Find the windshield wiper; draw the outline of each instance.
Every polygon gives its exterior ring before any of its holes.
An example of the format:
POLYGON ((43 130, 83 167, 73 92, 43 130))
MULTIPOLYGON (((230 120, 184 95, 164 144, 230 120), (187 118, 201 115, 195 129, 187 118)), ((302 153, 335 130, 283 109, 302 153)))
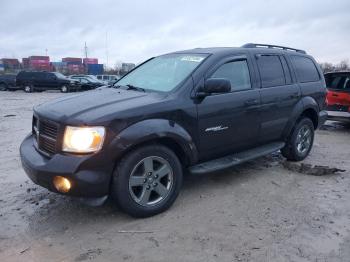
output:
POLYGON ((144 88, 139 87, 129 84, 125 85, 112 85, 113 88, 125 88, 127 90, 134 90, 144 92, 146 92, 144 88))
POLYGON ((139 91, 146 92, 144 88, 139 87, 129 84, 125 85, 128 87, 127 90, 135 90, 139 91))

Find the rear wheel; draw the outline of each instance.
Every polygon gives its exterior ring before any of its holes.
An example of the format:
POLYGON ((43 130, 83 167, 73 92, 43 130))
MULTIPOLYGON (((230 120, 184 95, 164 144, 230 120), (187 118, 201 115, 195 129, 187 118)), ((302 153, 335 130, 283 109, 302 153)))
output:
POLYGON ((0 83, 0 91, 6 91, 7 89, 7 85, 4 83, 0 83))
POLYGON ((27 93, 30 93, 34 91, 34 88, 32 84, 25 84, 23 89, 25 89, 23 90, 27 93))
POLYGON ((286 158, 291 161, 300 161, 306 158, 310 152, 312 148, 314 139, 314 127, 313 123, 310 119, 305 117, 300 119, 293 130, 289 138, 285 147, 281 150, 282 154, 286 158))
POLYGON ((111 192, 114 199, 121 209, 130 215, 136 217, 147 217, 155 215, 164 211, 170 207, 178 196, 182 183, 182 167, 180 162, 176 155, 169 149, 160 145, 151 145, 138 148, 131 152, 121 159, 114 172, 111 192))

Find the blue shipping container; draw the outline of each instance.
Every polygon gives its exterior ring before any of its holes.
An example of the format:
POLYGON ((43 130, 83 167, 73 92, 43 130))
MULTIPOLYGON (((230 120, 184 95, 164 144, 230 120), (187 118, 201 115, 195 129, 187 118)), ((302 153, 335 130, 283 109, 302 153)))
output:
POLYGON ((87 64, 87 68, 88 74, 93 75, 98 75, 103 74, 103 64, 87 64))
POLYGON ((51 62, 51 63, 53 66, 62 67, 67 66, 67 62, 51 62))
POLYGON ((74 61, 70 61, 68 62, 64 62, 68 64, 66 65, 82 65, 82 63, 80 62, 74 61))

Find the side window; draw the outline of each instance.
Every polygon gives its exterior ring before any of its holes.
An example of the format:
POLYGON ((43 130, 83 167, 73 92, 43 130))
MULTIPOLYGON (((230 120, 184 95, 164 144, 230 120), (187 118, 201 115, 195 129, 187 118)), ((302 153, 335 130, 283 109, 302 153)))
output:
POLYGON ((304 83, 311 82, 315 82, 320 80, 320 77, 317 69, 314 63, 310 58, 301 56, 292 56, 292 61, 296 71, 297 77, 299 82, 304 83))
POLYGON ((47 79, 52 80, 54 80, 56 78, 54 74, 48 73, 50 74, 46 74, 47 79))
POLYGON ((348 90, 346 91, 350 90, 350 77, 347 77, 344 85, 344 89, 348 90))
POLYGON ((237 91, 250 89, 251 87, 250 77, 248 65, 246 60, 238 60, 240 61, 235 61, 229 62, 220 66, 213 74, 210 78, 225 78, 231 81, 231 91, 237 91))
POLYGON ((257 64, 259 69, 261 81, 262 88, 264 88, 285 85, 286 81, 284 72, 280 58, 278 55, 257 55, 257 64))

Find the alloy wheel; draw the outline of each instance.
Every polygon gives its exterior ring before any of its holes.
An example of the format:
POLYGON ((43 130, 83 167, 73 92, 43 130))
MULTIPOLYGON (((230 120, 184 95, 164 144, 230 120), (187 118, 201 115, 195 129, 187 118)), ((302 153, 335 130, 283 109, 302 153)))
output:
POLYGON ((151 156, 143 159, 135 166, 131 173, 129 180, 129 192, 136 203, 140 205, 145 207, 157 205, 169 196, 169 194, 172 189, 174 183, 174 179, 173 171, 168 161, 163 158, 156 156, 151 156))
POLYGON ((296 146, 299 153, 303 155, 304 154, 309 150, 311 145, 312 139, 312 132, 309 126, 307 125, 305 125, 301 127, 298 133, 296 141, 296 146))

